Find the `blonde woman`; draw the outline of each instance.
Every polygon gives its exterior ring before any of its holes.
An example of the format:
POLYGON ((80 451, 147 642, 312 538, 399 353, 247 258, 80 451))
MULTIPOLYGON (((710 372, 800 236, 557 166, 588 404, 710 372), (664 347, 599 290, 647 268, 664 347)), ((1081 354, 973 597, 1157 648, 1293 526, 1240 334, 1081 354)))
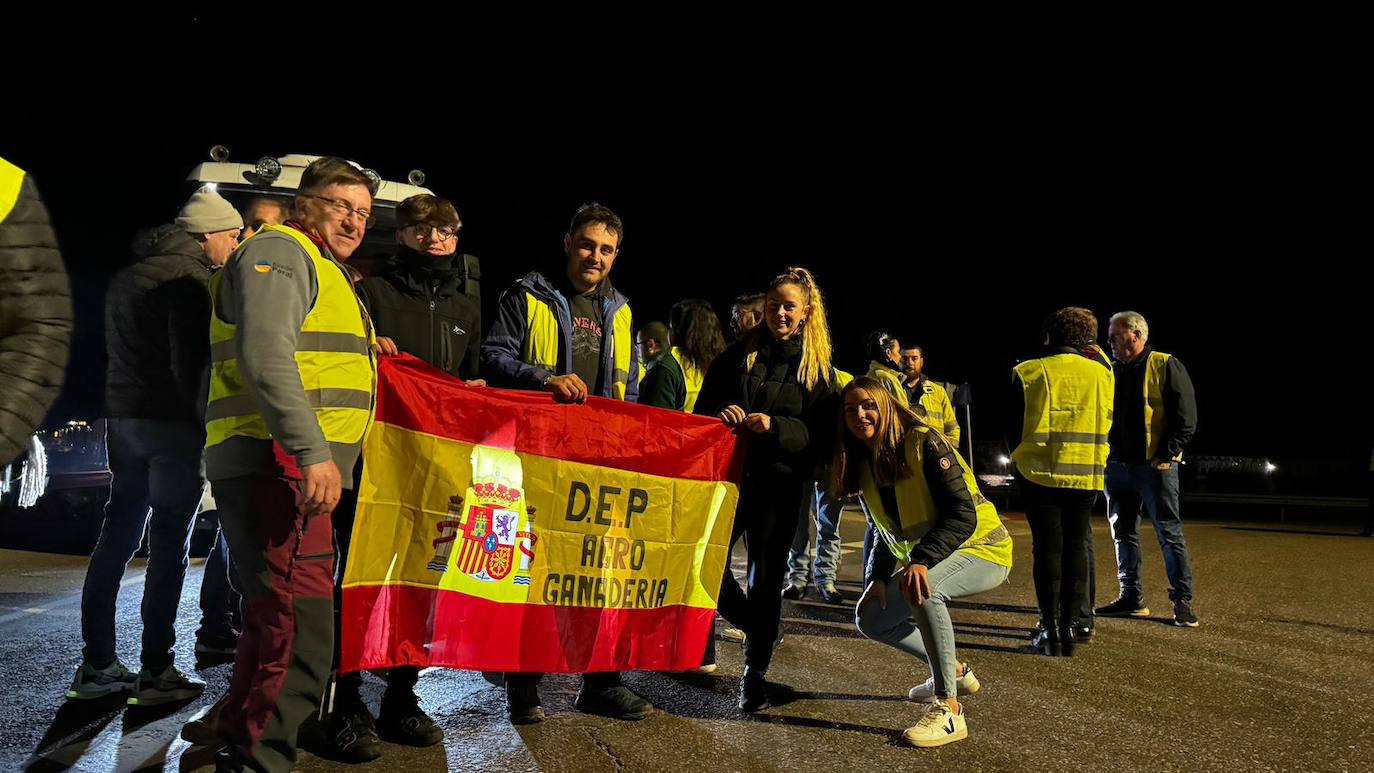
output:
POLYGON ((912 411, 900 405, 879 380, 861 376, 843 389, 841 429, 832 460, 832 490, 838 495, 859 495, 872 526, 881 539, 871 552, 865 575, 865 590, 856 608, 856 624, 861 634, 928 662, 932 677, 908 691, 909 699, 930 704, 925 716, 903 734, 907 743, 919 747, 941 746, 967 737, 968 727, 958 696, 977 692, 980 686, 969 665, 956 658, 954 633, 946 602, 990 590, 1006 580, 1012 563, 1012 540, 993 507, 980 493, 972 473, 944 435, 912 411))
MULTIPOLYGON (((719 603, 720 615, 745 632, 745 668, 740 691, 740 709, 753 713, 769 705, 765 677, 780 629, 781 599, 789 551, 805 497, 812 494, 816 456, 829 448, 837 410, 831 354, 831 342, 821 292, 809 270, 792 267, 769 283, 762 321, 719 355, 709 368, 693 412, 714 417, 748 436, 745 468, 731 543, 742 533, 748 538, 748 591, 742 590, 730 570, 724 573, 719 603)), ((709 641, 706 666, 714 662, 713 641, 709 641)))

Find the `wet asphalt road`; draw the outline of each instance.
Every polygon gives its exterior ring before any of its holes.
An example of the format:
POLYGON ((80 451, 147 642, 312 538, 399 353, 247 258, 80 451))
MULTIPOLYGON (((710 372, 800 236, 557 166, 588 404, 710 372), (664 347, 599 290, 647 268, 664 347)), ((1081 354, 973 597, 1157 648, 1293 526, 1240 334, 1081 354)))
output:
MULTIPOLYGON (((926 666, 854 633, 851 606, 834 607, 811 600, 784 604, 786 638, 769 673, 787 702, 751 719, 734 707, 742 660, 740 646, 719 641, 720 671, 708 677, 632 672, 625 681, 661 709, 640 723, 623 722, 575 713, 576 677, 546 677, 542 695, 553 717, 542 725, 515 729, 504 718, 504 694, 474 673, 430 670, 419 681, 422 704, 446 730, 445 743, 424 750, 388 745, 385 757, 366 766, 348 766, 302 752, 299 770, 772 771, 898 770, 929 766, 976 770, 1374 770, 1374 539, 1226 523, 1189 523, 1200 629, 1173 627, 1158 548, 1145 546, 1146 599, 1157 615, 1149 620, 1102 620, 1095 640, 1070 659, 1028 655, 1024 633, 1034 622, 1029 533, 1023 521, 1010 520, 1018 562, 1007 585, 956 605, 954 613, 960 646, 985 688, 965 701, 970 739, 933 751, 900 747, 900 732, 920 718, 918 707, 903 700, 907 688, 929 676, 926 666)), ((211 755, 176 738, 181 724, 202 712, 226 689, 227 665, 199 672, 211 686, 195 703, 159 711, 127 709, 119 703, 68 703, 63 695, 80 657, 79 597, 86 561, 80 557, 0 550, 0 658, 10 677, 0 703, 0 770, 210 770, 211 755)), ((137 660, 142 561, 132 563, 119 602, 120 656, 132 668, 137 660)), ((191 670, 201 561, 195 561, 183 596, 177 664, 191 670)), ((1114 565, 1105 520, 1095 519, 1100 604, 1115 596, 1114 565)), ((857 597, 859 520, 846 512, 841 589, 857 597)), ((375 710, 382 683, 370 675, 366 693, 375 710)))

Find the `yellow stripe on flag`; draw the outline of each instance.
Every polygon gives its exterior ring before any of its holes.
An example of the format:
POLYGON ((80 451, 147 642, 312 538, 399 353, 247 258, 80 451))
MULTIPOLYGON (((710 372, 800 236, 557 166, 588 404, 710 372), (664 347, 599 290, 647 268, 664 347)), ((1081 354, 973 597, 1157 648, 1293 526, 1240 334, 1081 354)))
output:
POLYGON ((739 494, 734 483, 680 479, 618 470, 460 442, 377 422, 366 440, 358 513, 344 587, 399 584, 452 590, 498 602, 608 608, 655 608, 675 604, 714 609, 728 554, 731 520, 739 494))

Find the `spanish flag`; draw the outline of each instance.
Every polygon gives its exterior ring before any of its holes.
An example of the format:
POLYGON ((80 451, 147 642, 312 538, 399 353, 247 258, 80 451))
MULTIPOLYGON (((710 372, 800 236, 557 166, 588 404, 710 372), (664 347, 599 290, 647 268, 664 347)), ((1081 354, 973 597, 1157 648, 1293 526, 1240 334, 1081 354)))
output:
POLYGON ((363 444, 364 471, 343 588, 342 671, 409 665, 497 671, 586 672, 617 670, 681 670, 698 666, 712 625, 722 575, 726 568, 744 449, 735 435, 716 420, 601 398, 579 405, 557 405, 547 393, 470 388, 412 357, 381 358, 375 421, 363 444))

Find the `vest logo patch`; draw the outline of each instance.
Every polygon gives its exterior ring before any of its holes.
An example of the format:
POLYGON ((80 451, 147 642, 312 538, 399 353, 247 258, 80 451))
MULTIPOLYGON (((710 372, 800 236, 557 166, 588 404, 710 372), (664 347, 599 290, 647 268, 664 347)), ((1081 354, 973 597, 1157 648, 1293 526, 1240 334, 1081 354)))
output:
POLYGON ((952 462, 949 456, 940 457, 939 464, 942 470, 949 470, 952 466, 952 462))
POLYGON ((253 264, 256 272, 266 274, 275 271, 281 275, 289 279, 293 276, 293 272, 288 268, 271 262, 266 260, 260 260, 253 264))

